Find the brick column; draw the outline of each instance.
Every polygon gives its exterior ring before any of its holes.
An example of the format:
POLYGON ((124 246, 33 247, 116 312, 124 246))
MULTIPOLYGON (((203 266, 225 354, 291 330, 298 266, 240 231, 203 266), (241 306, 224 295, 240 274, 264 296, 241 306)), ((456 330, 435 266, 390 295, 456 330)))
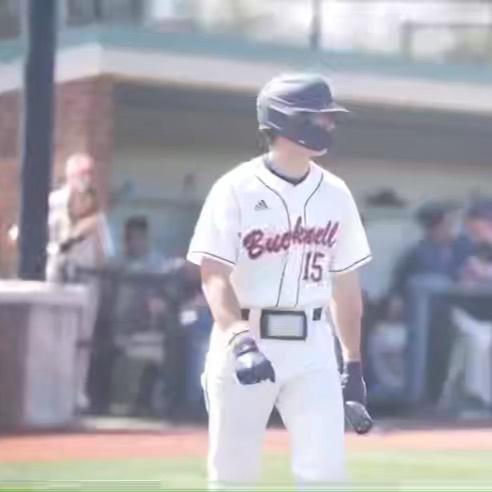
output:
POLYGON ((102 77, 70 82, 57 87, 56 102, 55 162, 54 173, 55 184, 63 181, 65 159, 74 152, 87 152, 95 158, 97 183, 103 203, 107 200, 114 138, 113 131, 114 126, 113 97, 113 81, 108 77, 102 77))
POLYGON ((9 237, 9 230, 18 222, 19 198, 18 193, 19 173, 17 161, 5 159, 2 157, 0 160, 0 254, 0 277, 7 276, 9 277, 14 275, 17 255, 17 248, 15 242, 12 242, 9 237))
MULTIPOLYGON (((65 159, 74 152, 86 152, 92 155, 96 162, 97 186, 104 204, 107 200, 114 141, 113 80, 108 77, 99 77, 79 80, 58 85, 56 89, 55 131, 54 138, 54 164, 53 175, 54 185, 63 182, 65 159)), ((21 98, 18 92, 0 93, 0 276, 11 276, 15 270, 15 249, 8 242, 6 232, 11 224, 17 222, 20 185, 19 179, 20 155, 21 98)))

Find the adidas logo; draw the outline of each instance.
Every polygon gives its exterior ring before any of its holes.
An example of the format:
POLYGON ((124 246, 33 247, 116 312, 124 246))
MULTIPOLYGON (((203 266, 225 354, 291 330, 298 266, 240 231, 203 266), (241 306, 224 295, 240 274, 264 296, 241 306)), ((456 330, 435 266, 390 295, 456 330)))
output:
POLYGON ((256 205, 254 209, 256 211, 265 210, 269 208, 264 200, 260 200, 256 205))

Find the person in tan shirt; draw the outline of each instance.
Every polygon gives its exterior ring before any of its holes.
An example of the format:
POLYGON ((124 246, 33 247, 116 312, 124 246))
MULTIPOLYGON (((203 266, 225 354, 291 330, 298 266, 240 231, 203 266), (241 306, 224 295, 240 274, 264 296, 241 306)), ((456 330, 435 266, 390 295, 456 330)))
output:
POLYGON ((85 319, 79 334, 80 347, 78 351, 76 366, 76 399, 77 407, 81 410, 87 409, 89 402, 85 391, 90 361, 90 344, 94 331, 99 304, 99 296, 100 292, 98 280, 93 274, 82 272, 86 270, 93 270, 102 267, 111 253, 111 239, 106 217, 100 206, 97 194, 93 187, 81 190, 73 189, 70 193, 65 214, 58 210, 60 215, 57 219, 56 226, 52 230, 52 245, 53 249, 47 271, 47 280, 68 283, 79 283, 87 286, 88 296, 85 319))

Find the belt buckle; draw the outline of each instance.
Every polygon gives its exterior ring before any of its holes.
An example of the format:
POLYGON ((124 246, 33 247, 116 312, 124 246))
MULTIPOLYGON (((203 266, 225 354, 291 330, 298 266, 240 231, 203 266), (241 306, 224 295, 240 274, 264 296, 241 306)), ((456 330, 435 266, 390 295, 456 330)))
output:
POLYGON ((266 339, 300 341, 306 340, 307 336, 307 317, 305 311, 271 310, 262 310, 260 318, 260 338, 266 339))

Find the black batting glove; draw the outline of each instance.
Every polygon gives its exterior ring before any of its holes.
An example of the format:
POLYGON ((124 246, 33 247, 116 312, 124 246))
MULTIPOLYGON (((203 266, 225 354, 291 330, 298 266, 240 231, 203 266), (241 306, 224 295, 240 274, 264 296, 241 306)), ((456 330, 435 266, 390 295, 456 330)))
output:
POLYGON ((247 331, 234 336, 232 340, 232 350, 235 357, 235 370, 238 381, 244 385, 256 384, 265 381, 269 380, 274 383, 275 381, 275 373, 271 363, 259 349, 255 341, 247 331))
POLYGON ((345 363, 341 378, 344 401, 347 402, 357 402, 365 406, 367 403, 367 391, 365 382, 363 376, 362 365, 360 361, 351 361, 346 363, 345 363))
POLYGON ((367 400, 367 390, 363 375, 361 362, 355 361, 345 363, 341 379, 344 401, 345 417, 347 421, 357 434, 365 434, 369 432, 373 426, 373 421, 366 408, 367 400))

